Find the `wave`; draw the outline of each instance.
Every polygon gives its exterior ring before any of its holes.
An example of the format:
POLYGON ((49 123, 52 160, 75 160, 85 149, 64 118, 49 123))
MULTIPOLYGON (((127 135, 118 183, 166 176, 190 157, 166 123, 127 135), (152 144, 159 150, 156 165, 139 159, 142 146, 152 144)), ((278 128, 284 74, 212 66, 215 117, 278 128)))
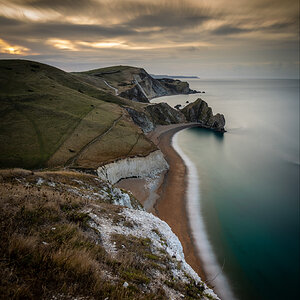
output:
POLYGON ((187 168, 188 174, 187 203, 187 210, 193 238, 198 252, 203 263, 203 266, 207 275, 207 280, 208 284, 214 284, 216 292, 223 300, 232 300, 236 299, 232 291, 227 279, 223 273, 221 268, 217 261, 207 234, 204 222, 201 213, 201 198, 199 186, 199 179, 197 170, 195 166, 186 154, 182 150, 179 146, 178 141, 178 132, 173 136, 172 143, 173 147, 183 160, 187 168))

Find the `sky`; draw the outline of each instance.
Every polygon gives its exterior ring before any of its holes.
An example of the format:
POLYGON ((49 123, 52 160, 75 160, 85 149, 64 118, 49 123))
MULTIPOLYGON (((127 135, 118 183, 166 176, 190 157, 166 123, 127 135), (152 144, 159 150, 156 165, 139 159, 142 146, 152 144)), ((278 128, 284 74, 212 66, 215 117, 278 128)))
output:
POLYGON ((80 71, 115 65, 131 65, 145 68, 149 73, 175 75, 195 75, 201 78, 299 78, 299 0, 142 0, 0 0, 0 59, 26 59, 38 61, 55 66, 67 71, 80 71))

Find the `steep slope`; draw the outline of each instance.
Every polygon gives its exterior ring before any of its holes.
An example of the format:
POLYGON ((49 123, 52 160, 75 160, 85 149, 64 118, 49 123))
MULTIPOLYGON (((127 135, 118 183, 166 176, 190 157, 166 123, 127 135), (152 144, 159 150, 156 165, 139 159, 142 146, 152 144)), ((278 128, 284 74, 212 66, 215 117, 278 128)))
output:
POLYGON ((102 181, 95 176, 71 172, 33 172, 20 170, 0 170, 0 294, 1 299, 112 299, 118 300, 175 299, 220 299, 206 285, 185 261, 181 244, 168 225, 156 217, 144 211, 136 199, 130 194, 102 181))
POLYGON ((72 166, 88 168, 96 168, 102 163, 129 156, 146 155, 157 149, 143 134, 139 127, 134 124, 126 110, 122 109, 118 104, 122 103, 127 104, 131 101, 114 96, 98 88, 80 80, 80 78, 53 67, 35 62, 19 60, 0 60, 0 117, 0 132, 1 136, 0 157, 0 167, 17 167, 38 168, 46 166, 61 166, 66 164, 72 166))
POLYGON ((145 69, 127 66, 115 66, 105 68, 97 69, 85 72, 78 73, 74 73, 87 82, 96 84, 100 87, 110 88, 111 93, 134 101, 148 103, 150 99, 161 96, 177 94, 183 94, 194 93, 197 91, 190 90, 188 82, 181 82, 180 80, 166 79, 155 79, 144 70, 145 69))

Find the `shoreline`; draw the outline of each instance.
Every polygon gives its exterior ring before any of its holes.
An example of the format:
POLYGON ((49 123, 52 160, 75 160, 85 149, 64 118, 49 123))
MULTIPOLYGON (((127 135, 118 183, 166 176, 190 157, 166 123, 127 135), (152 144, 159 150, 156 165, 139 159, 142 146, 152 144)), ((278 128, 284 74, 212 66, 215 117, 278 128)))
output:
POLYGON ((154 206, 154 213, 171 227, 173 232, 177 235, 183 247, 183 249, 187 263, 196 271, 203 281, 207 280, 207 275, 204 269, 204 264, 200 257, 189 219, 190 218, 187 205, 188 187, 188 172, 187 167, 183 159, 178 153, 174 147, 172 141, 175 134, 181 130, 186 128, 197 127, 200 125, 196 123, 191 123, 187 124, 181 124, 162 126, 158 127, 155 131, 147 136, 157 145, 164 155, 169 165, 169 170, 165 175, 161 184, 157 192, 159 196, 154 206))
POLYGON ((206 276, 204 279, 208 286, 213 286, 213 290, 223 299, 231 300, 235 300, 236 298, 232 290, 227 278, 223 273, 223 268, 225 263, 225 259, 222 268, 218 262, 208 237, 206 228, 201 211, 201 191, 199 185, 199 177, 197 169, 193 162, 190 159, 181 149, 177 141, 177 131, 172 138, 172 146, 179 155, 183 161, 187 170, 187 177, 186 175, 187 186, 185 198, 187 215, 193 242, 196 253, 199 257, 206 276))
POLYGON ((236 299, 233 294, 227 279, 222 273, 222 267, 218 264, 215 256, 212 250, 201 215, 199 180, 196 167, 182 150, 177 143, 177 133, 184 129, 195 127, 203 127, 198 123, 180 123, 182 124, 160 125, 146 136, 160 149, 169 165, 169 170, 150 180, 152 184, 150 189, 147 180, 139 178, 122 179, 115 185, 130 191, 138 199, 140 200, 146 211, 151 212, 169 225, 182 244, 184 255, 186 261, 207 285, 211 287, 221 298, 233 300, 236 299))

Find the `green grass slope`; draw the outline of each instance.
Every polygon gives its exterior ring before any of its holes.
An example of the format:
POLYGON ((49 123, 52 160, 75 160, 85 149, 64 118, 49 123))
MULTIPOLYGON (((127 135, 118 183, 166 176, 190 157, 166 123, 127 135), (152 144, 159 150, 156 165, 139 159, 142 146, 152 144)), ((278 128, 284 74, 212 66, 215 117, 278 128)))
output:
POLYGON ((31 61, 17 60, 0 60, 0 136, 1 140, 0 151, 0 167, 16 167, 35 168, 60 166, 64 165, 93 168, 102 163, 129 155, 144 155, 154 150, 155 146, 142 135, 140 129, 135 126, 127 114, 118 104, 127 104, 126 100, 110 94, 98 87, 83 81, 79 77, 50 66, 31 61), (109 151, 109 146, 105 145, 108 150, 103 150, 104 145, 98 145, 104 136, 112 142, 112 146, 116 149, 122 149, 124 144, 129 144, 131 151, 109 151), (94 160, 90 156, 88 165, 85 164, 85 154, 88 149, 98 159, 94 160), (122 126, 123 132, 122 136, 117 134, 116 126, 122 126), (83 164, 77 162, 79 156, 83 164))
POLYGON ((101 68, 79 73, 73 73, 78 76, 83 80, 87 82, 93 82, 93 84, 97 84, 99 87, 107 89, 108 87, 108 92, 113 93, 112 89, 107 86, 104 82, 104 80, 110 85, 118 90, 119 94, 135 85, 134 78, 135 75, 140 75, 146 72, 141 68, 129 66, 125 66, 119 65, 121 66, 116 66, 101 68))

